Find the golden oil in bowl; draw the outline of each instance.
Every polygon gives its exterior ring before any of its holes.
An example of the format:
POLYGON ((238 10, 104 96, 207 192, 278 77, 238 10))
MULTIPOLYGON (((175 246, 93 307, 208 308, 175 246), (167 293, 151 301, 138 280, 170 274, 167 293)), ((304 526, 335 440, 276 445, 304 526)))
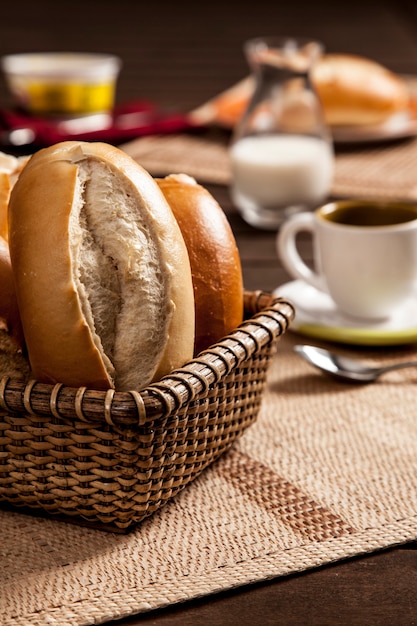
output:
POLYGON ((110 111, 114 105, 116 84, 122 61, 116 56, 104 54, 84 53, 50 52, 8 55, 2 58, 2 66, 7 84, 16 105, 31 113, 39 115, 62 115, 66 116, 90 114, 110 111))

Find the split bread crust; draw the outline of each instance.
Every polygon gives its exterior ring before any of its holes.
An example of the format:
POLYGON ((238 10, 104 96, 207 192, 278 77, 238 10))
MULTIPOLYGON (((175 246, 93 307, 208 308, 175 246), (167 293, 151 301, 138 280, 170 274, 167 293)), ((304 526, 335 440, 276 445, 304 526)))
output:
POLYGON ((40 382, 61 382, 69 386, 125 390, 140 389, 188 361, 193 355, 195 321, 193 288, 189 257, 180 228, 163 194, 151 175, 121 150, 107 144, 67 141, 44 149, 34 154, 24 168, 12 191, 9 206, 9 242, 18 303, 33 376, 40 382))

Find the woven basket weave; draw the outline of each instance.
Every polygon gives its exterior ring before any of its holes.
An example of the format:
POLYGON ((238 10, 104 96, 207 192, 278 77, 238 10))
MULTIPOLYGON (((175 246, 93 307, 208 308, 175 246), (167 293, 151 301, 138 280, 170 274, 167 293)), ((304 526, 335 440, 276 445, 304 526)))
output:
POLYGON ((33 381, 27 384, 5 377, 0 380, 0 500, 10 505, 34 509, 80 523, 85 523, 117 532, 124 532, 154 512, 195 478, 236 440, 257 418, 269 363, 278 339, 286 330, 294 315, 291 304, 261 292, 246 292, 245 297, 245 321, 229 335, 178 370, 139 392, 101 392, 84 388, 74 389, 60 385, 47 385, 33 381))

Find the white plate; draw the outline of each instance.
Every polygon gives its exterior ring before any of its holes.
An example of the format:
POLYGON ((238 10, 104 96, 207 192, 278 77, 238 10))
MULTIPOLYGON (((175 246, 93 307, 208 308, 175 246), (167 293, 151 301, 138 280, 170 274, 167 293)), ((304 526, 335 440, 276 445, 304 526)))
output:
POLYGON ((353 126, 336 126, 332 127, 331 131, 334 142, 340 144, 354 144, 380 142, 411 137, 417 135, 417 118, 409 112, 391 116, 392 117, 382 124, 353 126))
POLYGON ((295 318, 291 325, 290 330, 312 337, 347 344, 376 346, 393 345, 401 345, 417 342, 417 292, 415 297, 411 297, 389 318, 379 321, 371 322, 359 320, 346 316, 339 312, 331 298, 326 294, 300 280, 295 280, 279 287, 274 291, 274 295, 286 298, 294 304, 296 311, 295 318))
MULTIPOLYGON (((417 77, 413 75, 401 75, 407 85, 410 96, 410 105, 406 112, 394 115, 383 123, 371 125, 334 126, 330 128, 334 144, 358 144, 398 140, 417 136, 417 77)), ((235 125, 246 105, 253 89, 253 76, 248 76, 208 101, 196 109, 190 112, 189 117, 190 121, 197 124, 208 125, 213 124, 231 130, 235 125)))
POLYGON ((410 99, 409 107, 407 112, 396 114, 381 124, 337 127, 333 126, 331 129, 333 139, 335 143, 346 144, 355 144, 379 142, 402 139, 412 137, 417 135, 417 77, 413 75, 401 75, 407 86, 409 91, 410 99))

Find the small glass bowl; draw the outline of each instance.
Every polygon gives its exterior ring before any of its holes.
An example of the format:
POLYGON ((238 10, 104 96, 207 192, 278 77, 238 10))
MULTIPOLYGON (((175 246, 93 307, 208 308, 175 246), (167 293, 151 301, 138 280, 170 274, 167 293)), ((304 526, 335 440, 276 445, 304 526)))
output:
POLYGON ((16 105, 30 113, 47 116, 51 115, 66 116, 85 115, 111 111, 114 103, 116 84, 122 61, 116 56, 104 54, 85 53, 49 52, 47 53, 23 53, 4 56, 1 61, 6 82, 16 105))

